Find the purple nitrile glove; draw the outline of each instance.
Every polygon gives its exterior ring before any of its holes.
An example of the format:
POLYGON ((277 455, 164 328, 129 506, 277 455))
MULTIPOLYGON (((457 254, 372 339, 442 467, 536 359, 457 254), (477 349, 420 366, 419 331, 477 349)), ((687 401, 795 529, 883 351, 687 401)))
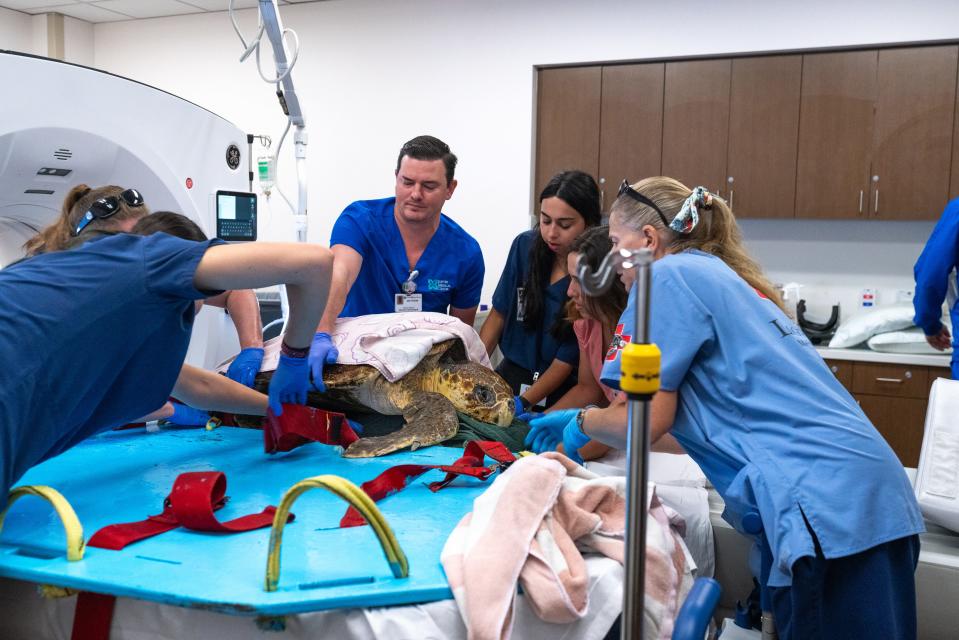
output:
POLYGON ((171 402, 174 410, 172 415, 165 420, 169 423, 184 426, 203 426, 207 424, 211 418, 210 413, 176 402, 171 402))
POLYGON ((323 381, 323 369, 326 364, 335 364, 338 357, 338 350, 332 343, 331 337, 328 333, 322 332, 317 332, 314 337, 311 344, 309 356, 309 364, 312 376, 312 381, 313 385, 317 390, 322 392, 326 390, 323 381))
POLYGON ((288 403, 305 404, 309 387, 309 362, 307 357, 298 358, 280 354, 278 365, 270 382, 268 391, 269 407, 277 417, 282 415, 282 403, 288 403))
POLYGON ((252 389, 255 378, 260 369, 264 355, 264 348, 249 347, 242 350, 230 365, 227 374, 229 378, 252 389))

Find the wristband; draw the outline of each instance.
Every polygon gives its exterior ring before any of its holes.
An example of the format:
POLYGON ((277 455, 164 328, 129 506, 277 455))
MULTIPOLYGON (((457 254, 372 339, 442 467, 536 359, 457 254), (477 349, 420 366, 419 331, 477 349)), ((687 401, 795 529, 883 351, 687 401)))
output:
POLYGON ((284 340, 281 344, 281 353, 287 357, 296 358, 304 358, 308 356, 310 351, 310 347, 298 348, 292 347, 284 340))

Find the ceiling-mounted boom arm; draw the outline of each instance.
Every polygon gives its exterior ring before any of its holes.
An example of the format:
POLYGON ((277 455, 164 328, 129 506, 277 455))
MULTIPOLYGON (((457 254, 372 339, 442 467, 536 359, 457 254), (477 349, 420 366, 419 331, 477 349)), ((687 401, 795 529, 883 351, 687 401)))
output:
POLYGON ((296 58, 289 62, 284 42, 284 36, 287 31, 283 27, 276 0, 259 0, 259 9, 263 28, 272 46, 277 74, 276 78, 277 94, 284 112, 294 129, 293 136, 298 188, 298 204, 293 218, 298 241, 305 242, 307 238, 308 219, 307 214, 307 187, 306 158, 307 136, 303 114, 295 90, 291 71, 296 58))

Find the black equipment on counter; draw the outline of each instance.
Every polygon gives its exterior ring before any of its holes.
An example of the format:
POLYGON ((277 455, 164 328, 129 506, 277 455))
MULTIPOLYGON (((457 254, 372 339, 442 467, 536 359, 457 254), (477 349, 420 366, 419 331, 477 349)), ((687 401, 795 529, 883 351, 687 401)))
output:
POLYGON ((800 299, 796 307, 797 322, 802 331, 810 340, 814 344, 820 344, 828 341, 835 333, 838 325, 839 315, 839 305, 833 305, 830 317, 826 323, 818 323, 807 320, 804 316, 806 310, 805 299, 800 299))

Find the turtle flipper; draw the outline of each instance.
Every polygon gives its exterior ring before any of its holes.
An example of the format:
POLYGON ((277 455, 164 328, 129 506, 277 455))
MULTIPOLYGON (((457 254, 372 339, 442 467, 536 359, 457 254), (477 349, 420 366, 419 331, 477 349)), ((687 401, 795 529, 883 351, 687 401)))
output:
POLYGON ((418 393, 416 397, 403 411, 405 425, 398 430, 387 435, 363 438, 353 443, 344 453, 343 457, 373 457, 387 454, 408 447, 413 450, 445 441, 457 435, 459 422, 455 407, 445 396, 431 392, 418 393))

